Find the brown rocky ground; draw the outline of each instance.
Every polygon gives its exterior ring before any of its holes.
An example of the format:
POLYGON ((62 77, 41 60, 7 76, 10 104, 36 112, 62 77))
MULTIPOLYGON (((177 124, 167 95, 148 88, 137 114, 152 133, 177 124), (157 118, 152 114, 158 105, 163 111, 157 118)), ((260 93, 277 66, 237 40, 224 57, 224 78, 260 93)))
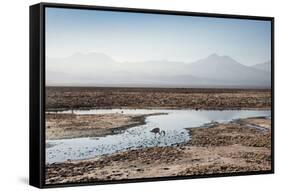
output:
POLYGON ((85 108, 162 108, 170 108, 207 109, 241 109, 256 108, 269 109, 271 106, 271 93, 270 89, 251 89, 247 90, 243 89, 203 89, 181 88, 105 88, 83 87, 46 87, 46 106, 47 110, 56 110, 78 108, 82 109, 85 108))
POLYGON ((110 180, 127 179, 154 177, 197 175, 219 173, 226 173, 252 171, 264 171, 271 170, 271 119, 251 118, 243 120, 237 120, 230 123, 222 124, 215 123, 209 128, 204 127, 187 129, 192 134, 192 139, 185 144, 176 146, 166 147, 156 147, 122 152, 87 160, 71 161, 60 163, 50 164, 46 166, 46 183, 49 184, 77 182, 102 181, 110 180), (252 126, 257 125, 259 129, 252 126))

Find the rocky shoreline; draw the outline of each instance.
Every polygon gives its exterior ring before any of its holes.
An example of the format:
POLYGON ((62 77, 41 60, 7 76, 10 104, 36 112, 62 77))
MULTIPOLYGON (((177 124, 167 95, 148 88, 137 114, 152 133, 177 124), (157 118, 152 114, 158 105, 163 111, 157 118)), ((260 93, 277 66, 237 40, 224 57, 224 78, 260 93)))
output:
POLYGON ((92 137, 100 137, 108 135, 118 134, 127 129, 132 127, 145 124, 146 117, 156 115, 166 115, 166 113, 158 113, 139 115, 126 115, 115 113, 117 114, 90 114, 86 115, 70 114, 60 114, 50 113, 46 115, 46 139, 48 140, 67 139, 71 138, 92 137))
POLYGON ((249 118, 237 120, 227 123, 215 123, 208 127, 191 128, 187 129, 193 138, 190 141, 184 144, 166 147, 156 147, 132 150, 94 158, 86 160, 70 161, 60 163, 46 164, 46 183, 50 184, 80 182, 101 181, 127 179, 173 176, 180 176, 197 175, 219 173, 226 173, 256 171, 266 171, 271 170, 271 120, 264 118, 249 118), (267 131, 262 131, 253 125, 267 129, 267 131))

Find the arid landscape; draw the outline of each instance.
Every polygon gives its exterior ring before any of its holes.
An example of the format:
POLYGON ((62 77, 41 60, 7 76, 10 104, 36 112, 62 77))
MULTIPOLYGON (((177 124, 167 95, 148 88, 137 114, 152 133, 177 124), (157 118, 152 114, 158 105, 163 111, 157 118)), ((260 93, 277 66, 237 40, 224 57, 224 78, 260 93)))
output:
MULTIPOLYGON (((187 127, 182 129, 190 136, 187 141, 165 146, 158 145, 122 150, 93 157, 80 158, 75 160, 69 159, 46 164, 46 184, 101 181, 157 177, 199 175, 210 174, 257 171, 271 171, 271 117, 260 116, 262 117, 248 117, 241 119, 236 119, 220 122, 214 120, 196 127, 187 127)), ((89 138, 100 140, 104 137, 121 135, 137 126, 145 126, 149 117, 156 117, 170 115, 165 109, 173 109, 168 111, 178 110, 205 111, 222 111, 233 110, 237 112, 244 110, 270 111, 271 105, 271 91, 264 89, 189 89, 183 88, 179 89, 159 88, 98 88, 76 87, 46 87, 46 137, 47 141, 46 148, 53 149, 53 141, 89 138), (151 108, 163 109, 163 112, 148 114, 127 114, 125 109, 153 109, 151 108), (74 113, 77 110, 86 111, 90 109, 120 109, 120 112, 97 114, 74 113), (63 110, 69 111, 63 114, 63 110)), ((160 142, 165 138, 155 134, 155 140, 160 142)), ((166 136, 172 136, 170 131, 166 130, 166 136)))
POLYGON ((76 87, 47 87, 46 90, 46 107, 47 111, 63 110, 68 109, 89 109, 93 108, 100 109, 105 108, 109 109, 114 108, 132 108, 136 109, 147 108, 164 108, 187 109, 214 109, 218 110, 233 109, 270 109, 271 105, 271 93, 270 89, 239 89, 191 88, 116 88, 76 87))
POLYGON ((272 97, 271 93, 273 61, 272 55, 272 25, 265 19, 245 19, 222 17, 202 17, 198 15, 190 16, 119 11, 88 10, 47 8, 46 13, 46 45, 44 76, 45 88, 43 92, 45 104, 45 184, 81 183, 150 178, 216 175, 233 173, 240 174, 246 172, 250 174, 259 172, 268 173, 272 172, 272 137, 271 121, 272 97))

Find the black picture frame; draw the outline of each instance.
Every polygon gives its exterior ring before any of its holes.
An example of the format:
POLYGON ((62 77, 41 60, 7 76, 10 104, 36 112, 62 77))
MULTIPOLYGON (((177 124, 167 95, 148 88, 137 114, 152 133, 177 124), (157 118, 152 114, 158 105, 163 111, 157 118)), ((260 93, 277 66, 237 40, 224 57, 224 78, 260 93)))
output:
POLYGON ((111 7, 83 5, 48 3, 40 3, 35 5, 30 6, 30 69, 30 123, 29 146, 29 184, 39 188, 63 187, 70 186, 95 185, 102 184, 129 183, 135 182, 158 181, 162 181, 183 179, 204 178, 214 177, 237 176, 247 175, 268 174, 274 173, 274 17, 267 17, 243 15, 222 14, 189 12, 165 10, 145 9, 141 9, 118 7, 111 7), (170 15, 198 16, 203 17, 226 18, 271 21, 271 103, 271 116, 272 122, 271 135, 271 170, 267 171, 242 172, 199 175, 168 177, 147 178, 139 179, 114 180, 99 182, 78 183, 56 184, 46 185, 45 182, 45 8, 49 7, 93 10, 114 11, 123 12, 146 13, 170 15))

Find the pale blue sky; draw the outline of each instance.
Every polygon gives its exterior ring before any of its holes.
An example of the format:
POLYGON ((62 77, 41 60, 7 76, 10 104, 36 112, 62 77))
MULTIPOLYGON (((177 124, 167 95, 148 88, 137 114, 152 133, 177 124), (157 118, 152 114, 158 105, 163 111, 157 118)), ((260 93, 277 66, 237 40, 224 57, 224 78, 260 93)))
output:
POLYGON ((50 8, 46 8, 46 55, 49 57, 66 57, 78 52, 82 53, 97 52, 104 53, 118 61, 136 61, 159 60, 166 60, 190 62, 203 58, 213 53, 230 56, 245 65, 251 65, 270 60, 271 50, 271 26, 269 21, 264 21, 200 17, 148 14, 115 12, 109 11, 84 10, 76 9, 50 8))

